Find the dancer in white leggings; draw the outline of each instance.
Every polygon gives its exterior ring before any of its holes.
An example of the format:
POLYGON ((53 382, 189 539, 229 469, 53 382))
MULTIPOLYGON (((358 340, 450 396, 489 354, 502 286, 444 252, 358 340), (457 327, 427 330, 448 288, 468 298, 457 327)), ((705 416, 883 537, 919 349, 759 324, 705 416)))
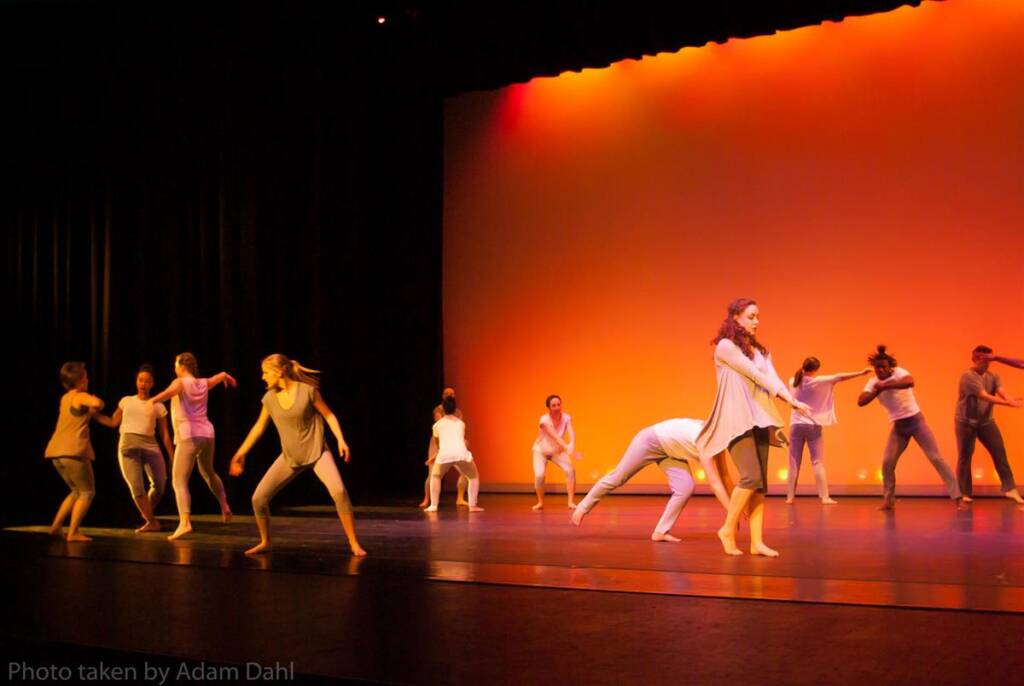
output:
POLYGON ((111 417, 96 415, 96 421, 111 428, 120 428, 118 459, 122 474, 128 486, 135 504, 144 520, 144 524, 136 529, 136 533, 159 531, 161 526, 153 513, 165 490, 167 469, 156 436, 157 426, 168 456, 173 456, 174 451, 168 428, 167 410, 163 403, 153 403, 150 396, 154 383, 154 371, 151 365, 143 364, 136 374, 137 395, 123 397, 111 417), (145 485, 144 475, 149 481, 148 491, 145 485))
POLYGON ((824 459, 824 441, 821 428, 837 423, 837 419, 834 407, 834 388, 837 383, 872 373, 872 367, 867 367, 859 371, 825 375, 819 373, 820 361, 815 357, 808 357, 790 380, 789 385, 793 396, 810 407, 810 415, 792 411, 790 420, 789 462, 786 503, 793 503, 805 444, 809 452, 818 492, 818 496, 823 504, 837 504, 829 495, 824 459))
POLYGON ((231 460, 230 474, 237 477, 243 473, 247 454, 266 429, 268 421, 272 420, 280 438, 282 451, 264 475, 251 498, 261 542, 244 552, 248 554, 262 553, 271 549, 269 504, 274 495, 299 474, 311 469, 327 489, 333 501, 352 553, 357 556, 367 555, 357 540, 351 504, 333 456, 325 441, 324 420, 337 440, 339 453, 346 463, 350 460, 350 452, 337 418, 322 398, 316 371, 305 367, 281 354, 271 354, 261 362, 262 377, 268 389, 262 400, 261 413, 248 435, 231 460))
MULTIPOLYGON (((428 448, 428 454, 426 462, 427 468, 427 473, 424 485, 424 497, 419 506, 422 510, 430 505, 430 490, 432 467, 438 451, 438 440, 432 435, 428 448)), ((468 480, 463 474, 459 473, 459 477, 457 481, 457 493, 456 506, 469 506, 466 494, 468 480)), ((433 422, 440 420, 444 415, 443 407, 440 403, 433 410, 433 422)), ((442 393, 442 403, 445 397, 455 397, 455 389, 447 386, 442 393)), ((454 413, 457 418, 464 419, 461 410, 457 408, 454 413)))
POLYGON ((672 494, 651 536, 652 541, 677 542, 681 540, 670 533, 695 488, 689 461, 699 460, 714 494, 727 510, 733 485, 724 461, 725 450, 710 458, 700 459, 695 443, 703 424, 700 420, 681 418, 667 420, 641 430, 633 439, 617 466, 593 486, 571 515, 571 520, 577 527, 605 495, 620 487, 647 465, 654 463, 666 474, 672 494))
POLYGON ((567 504, 570 509, 575 508, 574 492, 575 488, 575 470, 572 462, 574 453, 575 437, 570 415, 562 410, 562 399, 557 395, 549 395, 545 402, 548 412, 540 416, 538 436, 532 446, 533 466, 537 503, 531 508, 535 511, 543 511, 544 503, 546 466, 549 461, 555 463, 564 471, 566 476, 567 504))
POLYGON ((471 453, 467 448, 465 438, 465 424, 456 414, 456 401, 453 395, 443 399, 442 406, 444 414, 433 426, 433 437, 437 441, 438 449, 432 463, 430 496, 431 501, 425 512, 434 512, 438 510, 442 479, 451 467, 455 467, 459 473, 468 479, 469 512, 479 512, 484 510, 478 506, 478 496, 480 485, 479 475, 471 453))
POLYGON ((207 416, 208 391, 222 383, 233 388, 238 384, 230 374, 223 371, 208 378, 196 378, 198 363, 193 353, 185 352, 175 357, 174 370, 177 377, 168 388, 152 398, 154 404, 170 399, 175 448, 172 467, 172 480, 180 522, 176 529, 168 538, 174 540, 191 532, 192 528, 190 512, 191 501, 188 483, 193 469, 198 462, 200 473, 220 505, 223 522, 229 522, 232 516, 222 481, 214 469, 214 428, 207 416))
POLYGON ((95 482, 92 464, 94 453, 90 440, 89 423, 92 417, 103 408, 103 401, 97 397, 88 393, 89 379, 83 362, 67 362, 60 368, 60 382, 66 390, 60 401, 58 418, 55 430, 44 451, 44 456, 55 468, 71 491, 62 502, 50 527, 50 534, 56 536, 61 534, 64 522, 70 514, 70 523, 66 538, 68 542, 88 541, 92 539, 79 531, 80 525, 91 504, 95 494, 95 482))

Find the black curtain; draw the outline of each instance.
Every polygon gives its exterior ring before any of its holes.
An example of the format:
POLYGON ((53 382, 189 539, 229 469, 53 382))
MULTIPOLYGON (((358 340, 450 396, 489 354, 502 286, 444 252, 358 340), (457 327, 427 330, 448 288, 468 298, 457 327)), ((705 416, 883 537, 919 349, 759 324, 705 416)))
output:
MULTIPOLYGON (((414 33, 395 27, 379 27, 365 7, 340 10, 332 4, 16 3, 1 10, 5 101, 2 138, 5 160, 0 222, 7 244, 8 347, 14 382, 7 392, 8 440, 2 464, 2 523, 41 523, 51 516, 66 489, 41 455, 56 418, 59 364, 68 359, 87 362, 93 391, 113 409, 120 397, 134 393, 134 372, 142 361, 156 365, 159 388, 171 381, 174 354, 192 350, 205 373, 228 370, 240 380, 238 390, 213 392, 209 411, 217 430, 217 465, 221 473, 259 411, 261 357, 279 351, 323 372, 323 394, 341 421, 355 458, 342 472, 356 505, 386 497, 418 497, 433 406, 443 383, 441 348, 441 101, 429 77, 431 67, 414 33)), ((125 523, 135 516, 115 460, 116 433, 93 423, 98 495, 88 523, 125 523)), ((244 513, 252 488, 279 448, 271 430, 254 452, 245 477, 227 481, 231 502, 244 513)), ((330 502, 313 477, 294 482, 275 503, 330 502)), ((215 503, 196 477, 192 488, 197 510, 215 511, 215 503)), ((160 511, 174 511, 170 490, 160 511)))

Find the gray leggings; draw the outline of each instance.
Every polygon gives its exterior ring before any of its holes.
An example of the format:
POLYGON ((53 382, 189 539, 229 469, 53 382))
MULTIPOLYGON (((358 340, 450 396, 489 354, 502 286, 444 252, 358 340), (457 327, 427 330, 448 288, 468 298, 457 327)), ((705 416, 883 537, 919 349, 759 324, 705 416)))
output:
POLYGON ((176 447, 172 472, 172 483, 175 494, 179 515, 190 514, 191 501, 188 483, 194 466, 198 463, 200 473, 224 511, 228 506, 223 482, 214 470, 213 462, 215 441, 212 437, 195 437, 179 441, 176 447))
POLYGON ((931 463, 942 479, 952 500, 962 496, 952 471, 940 454, 935 436, 925 420, 922 412, 910 417, 897 420, 893 423, 886 445, 882 464, 883 484, 883 496, 888 500, 893 500, 895 491, 895 470, 897 462, 912 438, 918 443, 931 463))
POLYGON ((93 498, 95 492, 95 482, 93 468, 90 460, 67 457, 50 459, 53 465, 71 491, 79 497, 93 498))
POLYGON ((767 484, 767 470, 770 435, 770 428, 755 427, 733 439, 729 445, 729 453, 739 473, 740 478, 736 486, 765 493, 767 484))
POLYGON ((147 494, 144 479, 144 475, 148 478, 149 482, 148 497, 154 506, 161 498, 165 490, 166 482, 166 468, 162 452, 158 449, 137 447, 135 448, 123 448, 118 451, 118 458, 122 474, 130 490, 132 497, 136 499, 147 494))
POLYGON ((642 430, 634 437, 622 458, 612 472, 600 479, 590 490, 577 507, 582 509, 585 514, 597 505, 601 498, 624 484, 639 471, 653 462, 663 471, 668 479, 672 494, 654 531, 660 534, 668 533, 675 524, 694 489, 694 482, 687 462, 667 455, 653 428, 648 427, 642 430))
POLYGON ((326 449, 315 463, 294 467, 281 455, 277 458, 264 475, 253 494, 252 501, 254 515, 258 517, 269 517, 269 502, 281 489, 297 476, 311 467, 313 471, 327 489, 340 514, 351 514, 352 507, 339 472, 331 452, 326 449))
POLYGON ((1000 430, 993 420, 980 425, 974 426, 958 421, 956 425, 956 433, 958 448, 957 474, 959 487, 963 495, 971 496, 973 492, 972 473, 972 456, 978 439, 990 454, 1001 483, 1001 489, 1003 493, 1016 488, 1013 474, 1008 461, 1005 447, 1000 430))

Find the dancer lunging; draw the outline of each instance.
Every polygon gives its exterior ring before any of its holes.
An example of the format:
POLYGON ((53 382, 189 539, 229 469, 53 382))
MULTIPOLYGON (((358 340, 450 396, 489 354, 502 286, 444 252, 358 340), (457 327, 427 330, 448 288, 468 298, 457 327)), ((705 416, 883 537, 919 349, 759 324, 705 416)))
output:
MULTIPOLYGON (((430 505, 430 490, 432 466, 438 450, 438 440, 432 435, 428 449, 428 456, 426 461, 427 469, 427 474, 424 484, 424 498, 418 506, 422 509, 430 505)), ((457 493, 456 506, 469 506, 466 494, 468 480, 463 474, 459 473, 457 484, 457 493)), ((439 404, 433 409, 433 422, 440 420, 444 415, 443 405, 439 404)), ((455 390, 449 386, 443 390, 441 399, 448 397, 455 397, 455 390)), ((455 415, 458 419, 464 419, 461 409, 456 408, 455 415)))
POLYGON ((333 456, 328 447, 324 431, 324 420, 337 441, 339 454, 346 463, 350 460, 350 452, 337 418, 321 396, 316 372, 281 354, 272 354, 261 361, 262 377, 268 389, 262 400, 261 413, 248 435, 231 460, 230 474, 237 477, 243 473, 247 454, 266 429, 268 421, 272 420, 280 438, 282 451, 264 475, 252 496, 252 505, 261 541, 245 553, 250 555, 271 549, 269 502, 276 493, 302 472, 312 470, 329 492, 353 554, 357 556, 367 555, 357 540, 351 504, 333 456))
POLYGON ((90 440, 89 427, 90 419, 103 408, 104 402, 97 397, 88 393, 89 379, 83 362, 67 362, 61 367, 59 375, 61 384, 66 390, 59 403, 59 413, 55 430, 44 451, 44 457, 49 460, 71 491, 62 502, 50 527, 50 535, 61 535, 64 521, 70 516, 70 524, 65 538, 71 542, 92 540, 78 530, 95 496, 95 482, 92 464, 94 453, 90 440))
POLYGON ((455 413, 457 409, 455 396, 443 398, 442 407, 444 414, 433 426, 433 436, 437 441, 438 449, 432 464, 431 479, 431 501, 425 512, 437 512, 442 480, 446 472, 453 466, 468 479, 469 511, 479 512, 484 510, 478 506, 478 498, 480 483, 478 471, 472 456, 466 445, 465 436, 465 424, 455 413))
POLYGON ((704 423, 699 420, 680 418, 667 420, 641 430, 632 440, 624 455, 614 469, 595 484, 577 506, 571 516, 571 520, 577 527, 605 495, 620 487, 647 465, 654 463, 666 474, 672 494, 650 540, 676 542, 681 540, 670 533, 693 491, 695 486, 690 466, 690 461, 699 460, 714 494, 727 510, 729 505, 729 492, 733 485, 724 461, 725 451, 700 460, 695 441, 704 423))
POLYGON ((152 398, 153 404, 171 399, 171 414, 174 433, 175 450, 172 462, 172 481, 179 517, 179 523, 176 529, 168 538, 174 540, 191 532, 192 528, 190 513, 191 501, 188 483, 194 467, 198 463, 200 473, 220 505, 223 521, 228 522, 232 516, 223 483, 214 468, 215 430, 207 416, 208 394, 209 390, 221 384, 234 388, 238 383, 231 375, 223 371, 208 378, 196 378, 198 364, 195 355, 186 351, 175 358, 174 369, 177 378, 163 391, 152 398))
POLYGON ((575 443, 575 435, 569 414, 562 410, 562 399, 557 395, 549 395, 545 402, 548 411, 539 418, 539 433, 532 447, 535 488, 537 503, 531 508, 536 511, 541 511, 544 505, 546 465, 549 461, 555 463, 566 473, 567 504, 570 509, 575 507, 574 493, 575 489, 575 470, 572 463, 575 443))
POLYGON ((742 555, 736 544, 736 534, 740 516, 744 509, 748 513, 751 539, 750 554, 777 557, 779 553, 765 544, 763 537, 765 494, 767 487, 767 462, 772 433, 783 426, 783 420, 773 401, 777 395, 799 412, 809 413, 809 405, 794 398, 773 368, 770 352, 755 338, 759 323, 759 308, 754 300, 742 298, 731 302, 718 333, 713 340, 717 385, 716 397, 710 415, 696 441, 699 454, 703 457, 717 454, 727 448, 740 474, 740 481, 732 491, 725 521, 718 534, 726 554, 742 555))
POLYGON ((137 533, 157 531, 162 527, 153 513, 165 490, 167 471, 165 461, 156 437, 157 426, 168 456, 173 456, 174 450, 168 429, 167 410, 163 403, 153 403, 150 396, 154 383, 154 371, 152 365, 144 364, 139 368, 135 379, 137 394, 123 397, 111 417, 97 415, 96 420, 107 427, 120 429, 118 449, 118 458, 123 478, 128 486, 134 502, 144 520, 144 524, 136 529, 137 533), (147 491, 144 477, 148 477, 149 487, 147 491))
POLYGON ((875 377, 869 380, 858 398, 858 406, 865 406, 876 398, 886 411, 892 426, 884 452, 882 465, 883 483, 883 503, 880 510, 892 510, 895 503, 895 470, 897 462, 913 437, 944 482, 950 497, 960 505, 961 493, 952 471, 940 455, 937 442, 918 405, 913 391, 914 379, 906 369, 898 366, 896 358, 888 354, 884 345, 878 345, 875 352, 867 358, 875 372, 875 377))
POLYGON ((958 449, 957 478, 964 502, 971 502, 973 493, 972 456, 978 439, 990 454, 1001 483, 1001 489, 1004 496, 1020 504, 1024 502, 1016 486, 1001 432, 993 417, 994 406, 999 405, 1015 408, 1022 408, 1022 399, 1010 397, 1006 392, 999 376, 989 371, 990 361, 986 356, 993 352, 990 347, 979 345, 972 352, 972 366, 960 377, 955 418, 958 449))
POLYGON ((789 440, 789 464, 786 503, 793 503, 805 444, 809 451, 819 498, 824 505, 837 503, 829 494, 824 459, 824 440, 822 434, 823 427, 830 426, 837 422, 834 406, 834 388, 837 383, 871 373, 872 367, 866 367, 860 371, 831 374, 820 374, 820 361, 814 357, 807 357, 790 382, 793 396, 811 407, 809 416, 793 410, 790 421, 791 425, 789 440))

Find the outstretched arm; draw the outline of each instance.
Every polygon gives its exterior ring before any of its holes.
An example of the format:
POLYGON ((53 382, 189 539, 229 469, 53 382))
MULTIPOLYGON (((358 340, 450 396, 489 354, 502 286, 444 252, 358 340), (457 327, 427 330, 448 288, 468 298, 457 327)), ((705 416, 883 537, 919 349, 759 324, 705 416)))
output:
POLYGON ((999 387, 995 395, 990 394, 982 390, 976 394, 979 398, 995 405, 999 405, 1016 408, 1020 408, 1024 404, 1020 398, 1013 398, 1007 395, 1003 388, 999 387))
POLYGON ((818 380, 829 383, 836 383, 848 380, 869 374, 874 370, 870 367, 866 367, 858 372, 846 372, 827 375, 818 375, 818 380))
POLYGON ((114 429, 118 428, 122 420, 123 411, 119 406, 118 409, 109 417, 98 413, 93 415, 92 419, 98 423, 109 428, 114 429))
POLYGON ((317 410, 323 417, 337 440, 339 453, 343 458, 345 463, 351 460, 349 445, 345 442, 339 422, 334 414, 324 401, 318 389, 316 389, 314 397, 314 405, 317 410))
POLYGON ((104 409, 104 402, 99 397, 80 390, 74 397, 72 403, 72 407, 83 408, 87 409, 92 415, 104 409))
POLYGON ((213 388, 222 383, 229 387, 233 388, 237 387, 237 382, 235 378, 225 371, 223 371, 208 378, 207 382, 208 384, 208 388, 213 388))
POLYGON ((794 398, 784 382, 780 379, 769 359, 770 373, 763 373, 750 359, 745 356, 736 344, 727 339, 722 339, 716 346, 716 357, 722 362, 769 392, 773 397, 777 396, 781 398, 792 407, 803 414, 808 414, 810 410, 808 405, 794 398))
POLYGON ((149 399, 154 403, 162 402, 178 395, 182 392, 182 384, 180 379, 176 379, 164 390, 149 399))
POLYGON ((1024 359, 1017 359, 996 355, 982 355, 990 361, 994 361, 1020 369, 1024 369, 1024 359))
POLYGON ((260 414, 243 443, 237 450, 231 460, 229 470, 229 474, 233 476, 238 476, 242 474, 244 470, 245 457, 264 432, 269 418, 269 413, 265 407, 263 407, 260 414))

